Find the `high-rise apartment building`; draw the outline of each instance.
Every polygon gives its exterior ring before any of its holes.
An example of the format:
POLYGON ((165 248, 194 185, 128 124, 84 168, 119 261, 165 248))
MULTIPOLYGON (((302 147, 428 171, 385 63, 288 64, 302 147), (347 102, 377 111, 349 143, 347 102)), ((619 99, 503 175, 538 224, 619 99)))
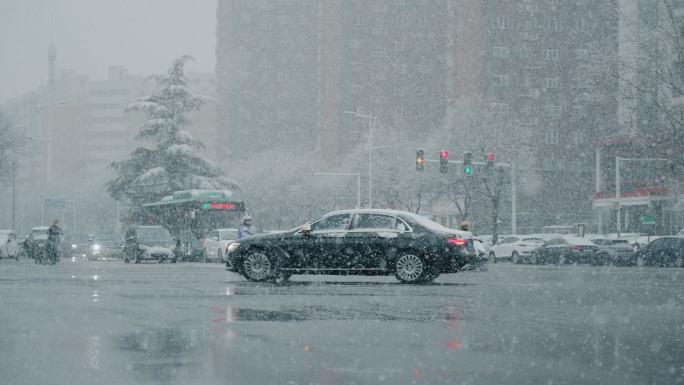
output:
POLYGON ((440 124, 444 111, 444 78, 446 34, 445 2, 441 0, 420 1, 386 0, 371 1, 309 0, 304 1, 264 0, 258 1, 233 0, 219 2, 217 16, 217 69, 220 129, 229 148, 237 153, 286 143, 292 146, 319 147, 330 163, 337 163, 341 151, 358 140, 358 132, 366 130, 367 121, 343 112, 348 111, 377 116, 376 124, 402 129, 409 128, 424 132, 440 124))

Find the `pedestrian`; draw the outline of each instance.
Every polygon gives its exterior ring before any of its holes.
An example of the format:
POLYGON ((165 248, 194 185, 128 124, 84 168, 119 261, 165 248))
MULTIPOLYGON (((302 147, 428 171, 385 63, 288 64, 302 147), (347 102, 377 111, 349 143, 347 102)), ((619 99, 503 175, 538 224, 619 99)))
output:
POLYGON ((469 225, 467 221, 462 221, 460 225, 460 229, 463 231, 469 231, 469 225))
POLYGON ((252 219, 249 215, 245 215, 243 218, 243 223, 239 226, 238 231, 238 239, 239 239, 250 236, 256 235, 256 230, 252 224, 252 219))

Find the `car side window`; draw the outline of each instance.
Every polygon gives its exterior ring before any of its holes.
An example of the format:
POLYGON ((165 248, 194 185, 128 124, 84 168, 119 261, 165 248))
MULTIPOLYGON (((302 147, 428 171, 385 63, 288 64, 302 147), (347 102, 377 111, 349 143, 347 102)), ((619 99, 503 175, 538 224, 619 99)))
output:
POLYGON ((397 218, 391 216, 375 214, 363 213, 365 214, 359 214, 355 219, 353 224, 352 229, 357 230, 367 229, 380 230, 378 229, 387 230, 397 230, 397 218))
POLYGON ((340 214, 338 215, 332 215, 321 219, 310 226, 311 231, 337 230, 344 230, 348 227, 350 219, 350 214, 340 214))
POLYGON ((509 244, 515 242, 516 238, 514 237, 506 237, 508 238, 504 238, 500 243, 501 244, 509 244))
POLYGON ((211 233, 210 234, 208 238, 211 240, 216 241, 218 241, 219 240, 218 235, 219 234, 215 231, 211 233))

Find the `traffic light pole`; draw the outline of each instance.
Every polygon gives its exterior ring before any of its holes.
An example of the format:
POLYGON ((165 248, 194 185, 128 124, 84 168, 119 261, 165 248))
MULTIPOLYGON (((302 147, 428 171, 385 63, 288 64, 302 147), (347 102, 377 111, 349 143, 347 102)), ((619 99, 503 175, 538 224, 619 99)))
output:
POLYGON ((361 208, 361 187, 360 178, 361 174, 359 173, 332 173, 314 172, 313 170, 309 173, 312 175, 318 175, 341 176, 356 176, 357 178, 357 201, 356 208, 359 209, 361 208))
MULTIPOLYGON (((496 167, 506 168, 510 168, 511 172, 511 202, 512 206, 511 219, 511 227, 512 235, 517 234, 517 217, 516 208, 517 204, 516 189, 516 172, 514 163, 497 163, 499 162, 491 164, 496 167)), ((433 163, 439 163, 441 160, 429 159, 425 159, 422 161, 433 163)), ((469 164, 476 165, 487 165, 487 162, 479 162, 473 161, 469 164)), ((449 161, 449 163, 453 163, 463 165, 464 162, 461 160, 455 160, 453 161, 449 161)))

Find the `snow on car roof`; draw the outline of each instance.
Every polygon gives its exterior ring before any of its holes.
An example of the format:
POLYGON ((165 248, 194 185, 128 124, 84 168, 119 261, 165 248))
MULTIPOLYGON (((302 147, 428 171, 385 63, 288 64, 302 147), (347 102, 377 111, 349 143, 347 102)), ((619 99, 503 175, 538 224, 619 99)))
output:
POLYGON ((576 237, 564 237, 568 242, 569 243, 577 245, 595 245, 593 242, 588 239, 584 238, 576 237))

